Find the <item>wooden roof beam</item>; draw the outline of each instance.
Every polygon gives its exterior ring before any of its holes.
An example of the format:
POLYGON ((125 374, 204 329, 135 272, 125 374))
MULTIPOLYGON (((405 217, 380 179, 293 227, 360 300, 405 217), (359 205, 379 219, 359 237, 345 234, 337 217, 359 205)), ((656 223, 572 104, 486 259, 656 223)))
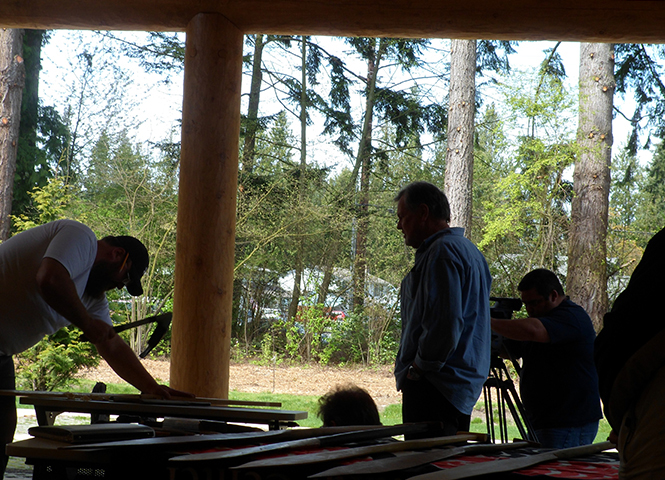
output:
POLYGON ((554 2, 535 2, 531 0, 469 0, 462 2, 450 0, 393 0, 386 2, 371 0, 61 0, 3 0, 0 4, 0 26, 11 28, 66 28, 77 29, 185 31, 190 20, 200 13, 215 13, 224 16, 243 33, 256 33, 302 35, 367 36, 450 38, 481 38, 523 40, 547 40, 652 43, 665 42, 665 1, 621 0, 566 0, 554 2))

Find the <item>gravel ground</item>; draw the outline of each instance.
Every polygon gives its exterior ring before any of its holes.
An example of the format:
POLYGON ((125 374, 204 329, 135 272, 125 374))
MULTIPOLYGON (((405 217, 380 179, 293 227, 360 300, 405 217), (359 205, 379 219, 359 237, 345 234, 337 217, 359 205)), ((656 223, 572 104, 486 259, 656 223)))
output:
MULTIPOLYGON (((230 387, 232 391, 261 393, 265 392, 321 396, 336 384, 353 383, 368 391, 380 407, 401 402, 401 394, 397 392, 391 366, 385 366, 369 368, 355 367, 333 367, 316 365, 294 366, 263 366, 246 363, 230 364, 230 387)), ((124 383, 103 361, 98 368, 82 372, 81 376, 89 379, 106 383, 124 383)), ((141 360, 146 369, 161 382, 168 383, 170 365, 169 361, 149 360, 141 360)))

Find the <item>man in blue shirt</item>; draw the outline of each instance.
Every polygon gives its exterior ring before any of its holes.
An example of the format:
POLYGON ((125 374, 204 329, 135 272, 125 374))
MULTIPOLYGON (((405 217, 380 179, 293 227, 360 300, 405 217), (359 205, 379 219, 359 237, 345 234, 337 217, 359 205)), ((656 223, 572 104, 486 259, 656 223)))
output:
POLYGON ((398 221, 397 228, 402 231, 406 244, 416 249, 414 266, 401 284, 401 309, 402 329, 401 342, 395 365, 396 388, 403 392, 403 422, 437 421, 443 423, 443 431, 435 435, 452 435, 459 431, 468 431, 472 410, 480 395, 489 371, 491 349, 490 300, 491 278, 486 260, 477 248, 463 236, 463 228, 449 228, 450 210, 447 198, 439 188, 427 182, 414 182, 400 191, 396 197, 398 221))
POLYGON ((537 269, 528 273, 517 286, 529 317, 518 319, 492 319, 492 330, 510 340, 504 343, 513 357, 524 359, 520 382, 520 390, 527 415, 542 446, 550 448, 564 448, 593 443, 598 429, 598 420, 602 417, 598 387, 598 379, 593 359, 595 332, 590 318, 583 308, 568 299, 556 275, 548 269, 537 269))

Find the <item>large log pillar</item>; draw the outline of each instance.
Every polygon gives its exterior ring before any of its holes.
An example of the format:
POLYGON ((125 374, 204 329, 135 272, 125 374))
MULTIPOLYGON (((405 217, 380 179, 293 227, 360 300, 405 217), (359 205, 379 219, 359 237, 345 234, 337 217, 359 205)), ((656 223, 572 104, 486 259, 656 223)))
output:
POLYGON ((222 15, 201 13, 194 17, 187 27, 180 171, 172 342, 171 386, 200 396, 227 398, 229 387, 229 369, 235 234, 236 199, 239 141, 241 79, 243 34, 222 15))

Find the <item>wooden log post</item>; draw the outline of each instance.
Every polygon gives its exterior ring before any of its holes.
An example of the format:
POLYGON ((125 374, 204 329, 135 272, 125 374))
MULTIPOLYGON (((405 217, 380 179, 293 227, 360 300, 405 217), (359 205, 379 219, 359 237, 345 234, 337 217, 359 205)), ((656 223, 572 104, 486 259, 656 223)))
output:
POLYGON ((171 386, 204 397, 228 398, 235 232, 236 197, 238 166, 242 53, 243 33, 221 15, 201 13, 195 16, 187 26, 177 235, 174 304, 172 339, 171 386))

